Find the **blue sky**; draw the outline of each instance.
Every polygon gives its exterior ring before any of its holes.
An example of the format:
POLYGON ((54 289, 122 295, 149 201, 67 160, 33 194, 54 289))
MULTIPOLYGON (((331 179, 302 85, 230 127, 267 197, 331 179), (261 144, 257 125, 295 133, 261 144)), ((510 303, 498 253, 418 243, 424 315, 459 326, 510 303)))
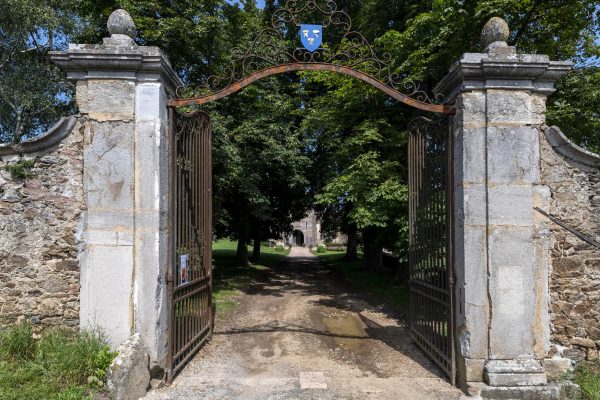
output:
MULTIPOLYGON (((264 8, 265 2, 265 0, 257 0, 257 6, 260 8, 264 8)), ((239 0, 234 0, 232 1, 229 2, 238 2, 239 4, 239 0)))

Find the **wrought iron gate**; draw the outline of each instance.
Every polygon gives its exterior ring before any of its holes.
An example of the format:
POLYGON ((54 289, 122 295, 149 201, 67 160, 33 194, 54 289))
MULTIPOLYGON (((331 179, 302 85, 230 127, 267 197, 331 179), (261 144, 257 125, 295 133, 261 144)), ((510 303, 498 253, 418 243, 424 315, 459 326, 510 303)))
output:
POLYGON ((175 233, 171 265, 167 278, 169 297, 169 317, 168 380, 170 383, 179 370, 189 361, 212 334, 213 326, 212 298, 212 189, 211 142, 211 122, 207 113, 200 110, 186 116, 171 109, 173 151, 171 164, 173 186, 172 192, 174 208, 171 212, 173 228, 175 233))
POLYGON ((410 239, 409 256, 410 278, 410 329, 412 338, 446 373, 454 385, 456 373, 454 345, 453 294, 454 283, 452 245, 452 213, 453 209, 452 170, 452 144, 448 116, 440 121, 434 122, 424 118, 418 118, 409 123, 409 233, 410 239))

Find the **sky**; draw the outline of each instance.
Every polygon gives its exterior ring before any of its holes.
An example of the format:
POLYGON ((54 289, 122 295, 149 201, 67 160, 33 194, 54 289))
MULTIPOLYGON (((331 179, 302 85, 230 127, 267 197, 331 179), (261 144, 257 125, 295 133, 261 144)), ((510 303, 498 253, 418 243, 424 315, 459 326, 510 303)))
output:
MULTIPOLYGON (((260 8, 264 8, 265 2, 265 0, 257 0, 257 6, 260 8)), ((235 2, 239 3, 241 1, 237 0, 233 0, 229 2, 231 3, 235 2)))

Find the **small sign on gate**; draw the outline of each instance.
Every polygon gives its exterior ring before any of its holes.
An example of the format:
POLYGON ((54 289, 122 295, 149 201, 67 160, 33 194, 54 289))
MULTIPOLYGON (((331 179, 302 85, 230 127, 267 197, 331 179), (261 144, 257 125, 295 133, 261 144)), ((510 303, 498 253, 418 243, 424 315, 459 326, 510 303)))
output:
POLYGON ((189 283, 189 276, 188 261, 189 255, 181 255, 180 257, 179 268, 179 286, 189 283))

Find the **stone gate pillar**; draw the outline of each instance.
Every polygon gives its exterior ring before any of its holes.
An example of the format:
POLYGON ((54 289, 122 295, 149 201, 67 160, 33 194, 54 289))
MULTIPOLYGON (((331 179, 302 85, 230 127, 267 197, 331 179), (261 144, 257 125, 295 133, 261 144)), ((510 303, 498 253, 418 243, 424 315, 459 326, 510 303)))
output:
POLYGON ((535 206, 543 206, 551 192, 540 183, 540 131, 545 122, 546 97, 554 91, 554 83, 572 68, 569 62, 554 62, 544 55, 518 54, 515 48, 506 44, 509 34, 507 23, 495 17, 485 26, 482 36, 483 53, 468 53, 463 55, 435 90, 445 95, 449 103, 457 108, 454 124, 455 237, 457 282, 456 299, 457 350, 459 357, 459 380, 481 388, 489 398, 529 398, 526 393, 553 392, 546 385, 547 381, 543 363, 549 349, 548 232, 545 221, 533 211, 535 206))
POLYGON ((84 198, 87 211, 82 221, 80 264, 81 269, 80 316, 82 328, 99 328, 105 331, 114 348, 135 333, 139 333, 151 356, 151 365, 166 366, 167 322, 165 270, 168 264, 168 231, 169 145, 166 101, 182 83, 159 48, 137 46, 134 41, 136 30, 130 16, 121 9, 110 16, 108 26, 111 36, 101 45, 71 45, 67 51, 51 53, 52 60, 67 73, 68 79, 76 82, 76 101, 85 123, 84 148, 84 198))

